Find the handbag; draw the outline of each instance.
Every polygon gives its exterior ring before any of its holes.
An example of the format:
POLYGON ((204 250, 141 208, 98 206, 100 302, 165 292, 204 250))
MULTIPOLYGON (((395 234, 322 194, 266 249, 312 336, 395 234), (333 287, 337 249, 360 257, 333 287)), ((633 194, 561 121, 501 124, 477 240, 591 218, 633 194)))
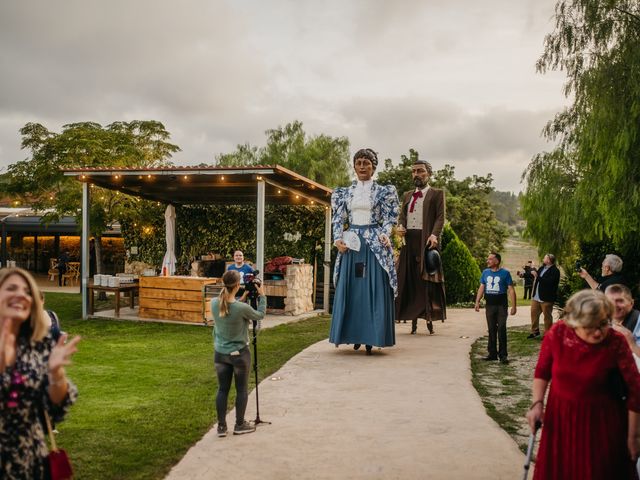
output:
POLYGON ((610 372, 607 379, 608 381, 608 386, 611 392, 618 399, 625 402, 628 397, 628 388, 626 383, 619 368, 613 368, 610 372))
POLYGON ((67 480, 73 478, 73 470, 67 454, 65 450, 57 448, 55 438, 52 430, 50 417, 45 410, 44 414, 51 446, 51 450, 47 458, 49 466, 50 476, 51 480, 67 480))

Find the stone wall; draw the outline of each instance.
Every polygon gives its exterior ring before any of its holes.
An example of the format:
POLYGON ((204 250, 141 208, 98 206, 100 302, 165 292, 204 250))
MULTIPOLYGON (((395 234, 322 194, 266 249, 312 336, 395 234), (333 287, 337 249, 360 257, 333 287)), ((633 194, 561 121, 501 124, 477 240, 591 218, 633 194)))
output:
POLYGON ((286 285, 285 312, 292 315, 297 315, 314 310, 313 301, 313 266, 309 264, 288 264, 285 277, 286 285))

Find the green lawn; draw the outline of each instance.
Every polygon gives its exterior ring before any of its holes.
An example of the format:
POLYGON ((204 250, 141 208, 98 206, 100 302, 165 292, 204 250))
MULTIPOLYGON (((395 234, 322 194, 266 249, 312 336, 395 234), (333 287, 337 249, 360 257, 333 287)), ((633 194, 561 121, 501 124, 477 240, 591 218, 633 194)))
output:
POLYGON ((508 352, 510 361, 509 365, 503 365, 497 362, 487 362, 482 360, 483 356, 487 355, 487 345, 488 337, 479 338, 473 345, 470 353, 472 374, 472 382, 481 398, 487 412, 503 429, 513 437, 523 451, 526 451, 527 442, 530 431, 524 416, 531 402, 531 388, 535 366, 537 362, 541 341, 539 337, 535 339, 526 339, 531 329, 527 326, 508 328, 508 352))
POLYGON ((530 306, 531 302, 532 301, 528 299, 526 300, 523 299, 524 291, 524 286, 520 284, 521 285, 515 285, 517 304, 517 306, 530 306))
MULTIPOLYGON (((80 294, 46 293, 47 308, 57 311, 64 331, 83 337, 72 366, 68 368, 69 376, 78 386, 79 398, 66 420, 57 427, 61 432, 56 438, 68 452, 76 471, 76 479, 161 479, 185 453, 216 421, 214 397, 217 386, 213 364, 212 329, 208 327, 107 320, 81 321, 80 294)), ((284 325, 263 331, 259 339, 260 379, 276 371, 289 359, 308 346, 327 337, 329 317, 316 317, 293 324, 284 325)))

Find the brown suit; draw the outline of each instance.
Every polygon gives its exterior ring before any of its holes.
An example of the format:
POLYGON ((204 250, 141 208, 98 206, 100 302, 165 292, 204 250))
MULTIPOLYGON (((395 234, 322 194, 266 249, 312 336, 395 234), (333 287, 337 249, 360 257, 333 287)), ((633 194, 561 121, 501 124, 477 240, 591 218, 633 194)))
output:
MULTIPOLYGON (((437 249, 440 251, 441 236, 445 220, 445 199, 443 190, 429 187, 423 202, 423 224, 421 240, 421 245, 426 247, 427 239, 432 234, 438 238, 438 245, 437 249)), ((403 196, 398 223, 402 226, 406 228, 406 218, 409 204, 415 190, 404 192, 403 196)), ((442 282, 444 279, 441 271, 432 276, 429 275, 424 272, 424 247, 419 252, 422 279, 434 282, 442 282)))
MULTIPOLYGON (((432 320, 444 320, 446 316, 446 304, 444 292, 444 278, 442 267, 434 275, 430 275, 425 272, 424 261, 424 248, 430 235, 435 235, 438 239, 438 250, 440 250, 441 236, 445 220, 445 198, 443 190, 429 187, 422 204, 423 226, 420 236, 416 230, 408 230, 405 239, 406 243, 401 250, 397 268, 398 280, 398 296, 396 300, 396 319, 416 320, 416 318, 425 318, 428 322, 432 320)), ((403 193, 399 221, 399 225, 406 228, 407 222, 407 214, 414 190, 403 193)))

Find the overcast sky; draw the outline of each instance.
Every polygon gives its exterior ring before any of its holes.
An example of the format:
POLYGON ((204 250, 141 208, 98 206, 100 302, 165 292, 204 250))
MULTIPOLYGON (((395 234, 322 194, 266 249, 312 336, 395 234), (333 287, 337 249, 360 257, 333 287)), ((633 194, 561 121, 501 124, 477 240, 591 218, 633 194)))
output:
POLYGON ((176 0, 24 0, 0 2, 0 169, 29 155, 20 149, 19 129, 27 122, 39 122, 56 132, 67 122, 96 121, 104 125, 118 120, 151 119, 161 121, 182 150, 172 158, 178 166, 212 162, 217 154, 231 152, 239 142, 264 146, 264 131, 299 119, 307 133, 349 137, 352 153, 365 145, 396 161, 412 147, 439 169, 448 162, 456 167, 457 176, 492 173, 498 190, 520 191, 520 176, 533 154, 552 147, 539 136, 544 124, 567 103, 562 93, 563 74, 536 74, 534 64, 542 51, 544 35, 552 31, 555 0, 176 0))

